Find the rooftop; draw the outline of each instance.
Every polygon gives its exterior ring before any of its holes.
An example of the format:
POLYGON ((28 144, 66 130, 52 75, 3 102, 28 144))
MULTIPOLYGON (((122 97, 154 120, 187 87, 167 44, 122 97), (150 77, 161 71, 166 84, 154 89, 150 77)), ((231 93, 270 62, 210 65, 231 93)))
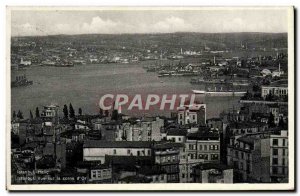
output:
POLYGON ((223 170, 232 169, 230 166, 225 165, 221 164, 209 163, 201 163, 199 164, 195 166, 194 165, 194 169, 206 170, 213 169, 223 170))
POLYGON ((237 138, 237 141, 240 141, 244 143, 250 144, 254 144, 256 140, 257 141, 263 139, 269 138, 270 137, 268 133, 256 133, 254 134, 248 134, 241 137, 237 138))
POLYGON ((167 130, 167 135, 176 136, 186 136, 187 134, 187 130, 185 129, 176 128, 172 128, 167 130))
POLYGON ((87 140, 86 142, 85 140, 83 147, 86 148, 151 148, 151 145, 152 143, 148 141, 113 141, 95 140, 87 140))

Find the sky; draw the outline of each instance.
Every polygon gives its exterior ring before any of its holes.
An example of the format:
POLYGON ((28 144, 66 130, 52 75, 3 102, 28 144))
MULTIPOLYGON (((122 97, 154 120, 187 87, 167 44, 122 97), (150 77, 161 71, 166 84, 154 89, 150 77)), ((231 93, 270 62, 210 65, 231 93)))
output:
POLYGON ((190 32, 218 33, 227 32, 269 32, 273 33, 288 32, 287 24, 288 18, 286 9, 248 9, 226 10, 222 9, 214 10, 212 9, 204 10, 115 10, 47 10, 42 11, 36 10, 12 10, 11 15, 11 36, 29 36, 44 35, 67 34, 110 34, 133 33, 159 33, 190 32))

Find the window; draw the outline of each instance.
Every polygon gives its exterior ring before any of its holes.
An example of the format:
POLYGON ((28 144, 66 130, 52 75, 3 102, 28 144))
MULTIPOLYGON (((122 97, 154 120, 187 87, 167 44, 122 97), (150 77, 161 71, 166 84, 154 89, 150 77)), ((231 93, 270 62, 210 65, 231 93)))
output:
POLYGON ((116 153, 116 149, 114 149, 113 152, 114 155, 118 154, 116 153))
POLYGON ((179 136, 178 141, 181 141, 181 138, 179 136))
POLYGON ((273 139, 273 146, 278 146, 278 139, 273 139))
POLYGON ((128 156, 129 155, 131 154, 131 150, 129 148, 127 151, 128 156))
POLYGON ((285 166, 285 158, 283 158, 282 161, 282 165, 285 166))
POLYGON ((286 152, 285 149, 282 149, 282 154, 284 157, 286 153, 284 152, 286 152))
POLYGON ((278 163, 278 158, 273 158, 273 165, 277 165, 278 163))
POLYGON ((285 146, 286 144, 286 140, 284 138, 282 141, 282 146, 285 146))
POLYGON ((101 171, 100 169, 97 173, 97 178, 101 178, 101 171))
POLYGON ((182 174, 182 178, 185 178, 185 174, 182 174))
POLYGON ((214 145, 210 145, 210 150, 214 150, 214 145))
POLYGON ((161 178, 161 180, 164 180, 164 175, 162 175, 161 178))
POLYGON ((150 157, 151 154, 151 150, 148 150, 148 154, 150 157))
POLYGON ((202 150, 202 145, 199 145, 199 150, 202 150))
POLYGON ((211 160, 218 160, 218 156, 219 158, 218 154, 211 154, 211 160))
POLYGON ((273 149, 273 156, 276 155, 274 156, 278 155, 278 149, 273 149))
POLYGON ((207 145, 204 145, 204 150, 207 150, 207 145))
POLYGON ((137 151, 137 156, 140 156, 140 151, 137 151))
POLYGON ((250 172, 250 164, 248 163, 247 162, 246 169, 247 174, 251 173, 250 172))
POLYGON ((277 174, 278 172, 278 168, 276 167, 272 167, 272 172, 273 174, 277 174))
POLYGON ((96 171, 92 171, 92 178, 96 178, 97 174, 97 172, 96 171))

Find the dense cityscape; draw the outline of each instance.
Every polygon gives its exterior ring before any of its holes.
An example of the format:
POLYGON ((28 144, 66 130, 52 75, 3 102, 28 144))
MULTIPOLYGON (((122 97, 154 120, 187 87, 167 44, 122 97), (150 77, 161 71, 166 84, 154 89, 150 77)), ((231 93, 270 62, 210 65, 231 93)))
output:
POLYGON ((31 108, 26 111, 19 109, 11 111, 11 184, 84 184, 113 183, 289 183, 288 112, 288 72, 287 33, 226 33, 222 34, 182 33, 165 34, 79 35, 73 36, 61 35, 53 36, 11 37, 11 86, 14 90, 35 88, 36 82, 25 74, 35 67, 43 67, 46 73, 48 67, 59 69, 71 69, 84 66, 97 65, 133 64, 142 66, 146 74, 155 74, 163 86, 165 78, 182 79, 189 82, 193 89, 190 93, 210 99, 218 97, 238 97, 238 104, 228 106, 227 110, 220 110, 216 116, 208 117, 207 113, 211 110, 210 106, 203 100, 190 104, 186 102, 168 115, 131 115, 125 110, 112 109, 107 111, 97 107, 97 112, 90 113, 81 105, 76 105, 71 99, 61 105, 49 102, 31 108))

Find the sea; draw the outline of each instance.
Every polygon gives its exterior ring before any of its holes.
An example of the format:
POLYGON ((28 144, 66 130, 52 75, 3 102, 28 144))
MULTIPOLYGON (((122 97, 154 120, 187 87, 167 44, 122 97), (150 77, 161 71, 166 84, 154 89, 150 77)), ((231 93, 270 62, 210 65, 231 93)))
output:
MULTIPOLYGON (((151 94, 161 95, 166 94, 170 95, 175 94, 192 94, 192 90, 203 90, 203 86, 193 84, 189 83, 192 77, 158 77, 158 74, 154 72, 148 72, 142 67, 149 64, 145 62, 136 64, 98 64, 76 65, 73 67, 59 67, 33 66, 26 68, 26 70, 11 71, 11 81, 15 80, 16 75, 22 74, 26 74, 27 79, 33 81, 33 85, 13 88, 11 90, 11 111, 21 111, 25 117, 29 117, 30 109, 34 115, 36 106, 41 111, 42 107, 51 104, 56 104, 62 109, 64 104, 68 105, 71 103, 76 113, 80 107, 84 114, 97 114, 99 111, 99 101, 102 96, 106 94, 125 94, 132 97, 138 94, 144 95, 151 94)), ((219 117, 220 113, 229 109, 237 108, 240 97, 214 97, 196 96, 197 102, 206 103, 207 118, 219 117)), ((159 106, 148 111, 129 111, 122 107, 122 113, 138 117, 145 116, 152 116, 161 115, 170 116, 172 111, 168 110, 160 110, 159 106)))

